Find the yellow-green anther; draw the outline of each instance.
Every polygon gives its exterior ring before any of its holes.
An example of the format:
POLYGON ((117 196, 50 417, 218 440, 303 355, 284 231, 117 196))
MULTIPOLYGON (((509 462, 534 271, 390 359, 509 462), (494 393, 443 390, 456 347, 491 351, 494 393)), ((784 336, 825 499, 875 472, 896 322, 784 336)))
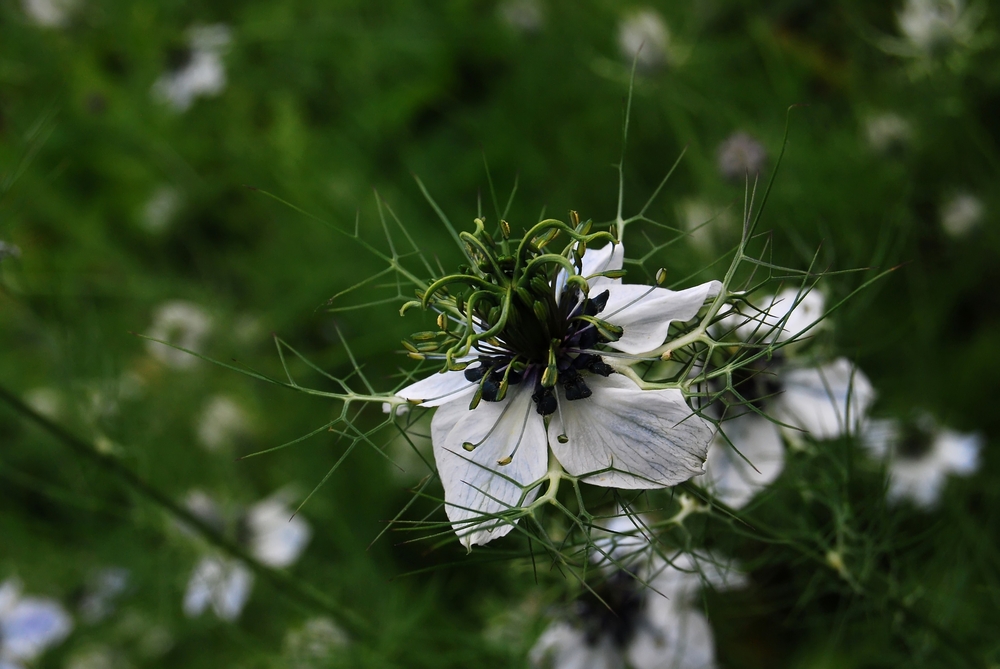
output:
POLYGON ((499 466, 504 466, 509 465, 512 461, 512 456, 508 456, 506 457, 496 461, 499 466))
MULTIPOLYGON (((473 410, 477 408, 482 399, 482 383, 480 383, 475 392, 470 402, 469 409, 473 410)), ((486 376, 484 374, 484 379, 486 376)))
POLYGON ((548 322, 549 312, 548 308, 545 302, 539 301, 535 301, 532 306, 536 317, 539 321, 548 322))
POLYGON ((417 353, 418 349, 413 343, 405 339, 401 341, 401 342, 404 347, 408 351, 412 353, 417 353))
POLYGON ((445 313, 440 313, 437 318, 436 323, 439 329, 444 332, 448 333, 449 319, 445 313))
POLYGON ((463 449, 470 452, 472 451, 476 448, 476 444, 474 444, 471 442, 464 442, 463 445, 463 449))
POLYGON ((585 296, 589 295, 590 286, 586 279, 579 275, 574 274, 567 278, 567 284, 577 286, 585 296))
POLYGON ((416 333, 410 335, 410 338, 415 341, 430 341, 436 339, 438 335, 437 333, 429 331, 424 331, 416 333))
POLYGON ((559 443, 564 444, 568 442, 569 440, 568 436, 564 434, 557 435, 557 439, 559 443))
POLYGON ((504 239, 509 239, 511 232, 510 224, 505 220, 501 219, 499 223, 501 230, 504 239))
POLYGON ((583 225, 582 229, 580 230, 580 234, 585 235, 589 234, 593 226, 593 221, 588 219, 583 225))
POLYGON ((418 307, 422 307, 422 303, 418 300, 412 300, 407 302, 402 305, 399 311, 400 316, 402 316, 411 308, 418 307))
POLYGON ((665 281, 667 277, 667 271, 663 268, 659 268, 656 273, 655 278, 657 285, 662 285, 665 281))
POLYGON ((575 230, 580 224, 580 218, 578 212, 574 210, 570 210, 570 216, 571 224, 575 230))
POLYGON ((439 345, 435 342, 424 342, 416 344, 417 351, 421 353, 428 353, 437 351, 439 349, 439 345))
POLYGON ((617 341, 622 336, 623 332, 622 328, 597 318, 589 316, 582 315, 577 317, 580 320, 586 321, 596 328, 600 336, 607 341, 617 341))
POLYGON ((419 353, 414 352, 410 352, 406 355, 412 359, 420 361, 426 360, 426 356, 423 355, 419 353))
POLYGON ((614 279, 620 279, 627 275, 627 271, 623 269, 619 270, 607 270, 598 274, 607 278, 614 279))
POLYGON ((542 376, 541 385, 548 388, 554 387, 558 380, 558 371, 555 352, 555 345, 550 346, 549 353, 548 364, 542 376))
POLYGON ((548 281, 542 276, 537 274, 531 278, 530 283, 531 288, 536 294, 545 295, 551 292, 551 289, 548 281))

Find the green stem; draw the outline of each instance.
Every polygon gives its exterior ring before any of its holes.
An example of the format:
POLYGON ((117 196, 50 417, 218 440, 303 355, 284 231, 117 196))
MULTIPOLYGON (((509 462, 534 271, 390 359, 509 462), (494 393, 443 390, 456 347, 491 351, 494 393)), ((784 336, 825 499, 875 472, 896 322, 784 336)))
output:
POLYGON ((160 507, 175 518, 193 529, 206 540, 231 556, 244 562, 260 577, 275 586, 277 590, 310 607, 335 616, 355 635, 370 635, 373 631, 371 625, 358 613, 339 605, 322 592, 291 577, 288 573, 268 567, 250 555, 235 543, 220 535, 210 526, 113 457, 99 451, 91 444, 79 438, 33 410, 18 397, 0 385, 0 398, 20 414, 44 429, 78 455, 90 461, 111 475, 140 496, 160 507))

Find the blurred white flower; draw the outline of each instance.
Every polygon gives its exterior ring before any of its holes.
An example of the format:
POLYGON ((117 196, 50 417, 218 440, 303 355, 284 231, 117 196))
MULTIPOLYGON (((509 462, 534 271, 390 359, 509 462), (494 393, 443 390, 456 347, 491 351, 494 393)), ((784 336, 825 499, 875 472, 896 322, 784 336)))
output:
POLYGON ((717 207, 705 201, 693 199, 680 201, 676 208, 676 213, 681 229, 685 231, 692 246, 705 253, 713 253, 716 246, 716 240, 726 237, 728 233, 732 232, 734 220, 728 209, 717 207))
POLYGON ((895 501, 907 499, 924 508, 931 508, 937 503, 948 474, 968 476, 978 469, 983 440, 982 435, 961 433, 939 426, 929 415, 922 415, 910 423, 888 420, 871 421, 863 435, 862 443, 874 456, 884 460, 887 467, 889 480, 888 497, 895 501))
POLYGON ((17 245, 1 240, 0 241, 0 263, 8 258, 12 258, 16 259, 21 257, 21 250, 17 245))
POLYGON ((651 546, 643 529, 644 519, 633 519, 623 516, 609 523, 606 530, 595 529, 596 543, 605 542, 598 552, 592 554, 603 567, 604 578, 579 598, 566 617, 551 624, 543 633, 529 653, 533 667, 553 669, 620 669, 626 666, 636 669, 708 669, 715 666, 714 638, 707 617, 693 605, 696 593, 706 583, 720 589, 740 587, 745 583, 743 576, 712 556, 678 553, 665 560, 651 546), (607 559, 612 556, 617 565, 607 559))
POLYGON ((231 39, 229 28, 221 23, 216 25, 194 27, 188 30, 189 52, 186 63, 178 69, 164 74, 155 82, 152 91, 155 98, 169 105, 179 112, 187 110, 198 96, 215 96, 222 92, 226 84, 226 74, 222 56, 231 39))
POLYGON ((252 590, 254 577, 252 572, 240 560, 212 554, 205 556, 198 562, 189 578, 183 602, 183 611, 189 617, 195 617, 201 614, 210 606, 215 614, 222 620, 232 622, 239 618, 252 590))
POLYGON ((756 138, 745 132, 740 131, 732 134, 721 143, 717 150, 717 167, 721 175, 729 181, 742 183, 748 178, 752 182, 766 166, 768 155, 766 149, 756 138))
POLYGON ((864 131, 866 140, 870 148, 877 153, 884 155, 894 155, 902 153, 909 145, 912 139, 913 133, 912 125, 900 115, 892 112, 887 112, 868 117, 865 122, 864 131))
POLYGON ((944 202, 940 211, 940 222, 943 229, 948 235, 954 238, 960 238, 965 236, 980 224, 985 214, 985 206, 979 198, 967 192, 963 192, 954 195, 944 202))
POLYGON ((946 49, 955 45, 966 45, 971 41, 981 16, 978 11, 967 9, 963 0, 905 0, 903 7, 897 14, 897 20, 901 34, 912 46, 928 55, 935 55, 946 49))
POLYGON ((65 26, 69 19, 70 15, 77 5, 77 0, 22 0, 22 6, 27 17, 39 26, 56 28, 65 26))
POLYGON ((66 669, 127 669, 132 666, 119 650, 106 646, 92 646, 73 653, 64 665, 66 669))
POLYGON ((497 12, 501 21, 516 31, 527 34, 538 33, 544 25, 544 15, 540 0, 505 0, 498 5, 497 12))
MULTIPOLYGON (((212 327, 212 318, 203 308, 191 302, 176 300, 163 303, 155 310, 148 336, 188 350, 199 352, 212 327)), ((147 352, 155 358, 169 367, 177 369, 189 369, 198 363, 197 358, 183 351, 152 341, 146 341, 147 352)))
MULTIPOLYGON (((733 372, 731 404, 710 449, 704 482, 723 502, 735 508, 743 507, 757 492, 777 478, 783 469, 785 453, 783 438, 798 444, 807 436, 817 440, 835 439, 859 429, 876 394, 866 376, 844 357, 823 365, 798 365, 788 354, 790 344, 733 372)), ((802 335, 824 314, 825 300, 818 290, 801 293, 794 289, 787 289, 775 296, 760 300, 766 306, 748 316, 728 315, 719 325, 719 335, 734 335, 741 341, 757 344, 788 341, 802 335)))
POLYGON ((129 570, 121 567, 108 567, 100 570, 93 574, 89 580, 79 605, 80 616, 86 623, 93 624, 105 619, 114 612, 118 600, 128 588, 130 576, 129 570))
POLYGON ((177 188, 167 185, 160 185, 153 192, 144 205, 140 217, 140 221, 143 228, 151 233, 160 233, 167 229, 172 223, 182 204, 182 197, 180 192, 177 188))
POLYGON ((17 669, 41 656, 49 647, 60 644, 74 628, 72 618, 58 602, 48 598, 23 596, 21 583, 15 579, 8 579, 0 584, 0 665, 7 669, 17 669))
MULTIPOLYGON (((296 562, 311 538, 311 527, 300 515, 292 516, 293 510, 288 506, 289 491, 281 490, 253 505, 235 519, 236 538, 244 545, 249 554, 265 565, 275 568, 285 568, 296 562)), ((190 617, 198 616, 210 607, 219 618, 233 622, 239 617, 251 593, 254 579, 252 571, 240 560, 222 555, 210 548, 196 565, 188 581, 183 604, 184 613, 190 617)), ((226 526, 227 515, 210 496, 200 491, 191 491, 185 501, 185 506, 194 514, 211 526, 226 526)))
POLYGON ((667 25, 659 13, 652 8, 645 8, 633 12, 623 17, 618 25, 618 43, 622 56, 631 63, 634 59, 640 69, 651 70, 669 64, 669 55, 670 37, 667 25))
POLYGON ((24 395, 24 400, 26 404, 38 413, 49 419, 54 420, 61 417, 66 407, 65 399, 61 391, 50 387, 40 387, 27 391, 24 395))
POLYGON ((330 618, 319 617, 306 620, 302 625, 287 632, 284 641, 284 654, 288 669, 317 669, 328 666, 333 655, 349 643, 349 639, 345 631, 330 618))
POLYGON ((239 437, 248 433, 250 428, 251 418, 248 412, 238 403, 230 397, 225 395, 216 395, 208 399, 196 421, 196 433, 199 443, 209 451, 214 452, 227 448, 232 447, 239 437))

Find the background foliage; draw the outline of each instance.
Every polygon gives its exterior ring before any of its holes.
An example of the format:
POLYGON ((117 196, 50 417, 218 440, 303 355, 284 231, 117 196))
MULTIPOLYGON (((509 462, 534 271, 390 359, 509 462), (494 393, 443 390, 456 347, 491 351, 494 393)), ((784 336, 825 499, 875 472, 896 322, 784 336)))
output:
MULTIPOLYGON (((201 305, 212 318, 205 354, 280 374, 272 331, 336 375, 351 370, 339 333, 382 390, 399 383, 399 337, 418 328, 390 307, 328 314, 324 300, 381 266, 335 233, 246 187, 265 188, 335 224, 374 240, 380 235, 371 187, 393 208, 422 246, 453 266, 458 255, 410 175, 417 173, 454 222, 472 222, 487 160, 502 192, 520 177, 511 220, 534 221, 542 208, 557 217, 572 209, 601 221, 613 217, 622 116, 630 63, 619 54, 616 25, 627 9, 614 2, 540 2, 542 23, 528 32, 508 25, 492 1, 460 0, 443 3, 257 1, 203 3, 82 0, 61 28, 35 26, 15 1, 0 6, 0 238, 21 248, 21 256, 0 261, 0 379, 21 397, 43 388, 63 399, 56 419, 177 500, 194 487, 245 505, 291 483, 308 493, 344 450, 335 435, 323 434, 264 458, 233 458, 291 440, 331 420, 329 403, 258 383, 202 362, 181 370, 162 364, 132 332, 148 332, 158 305, 177 298, 201 305), (220 22, 231 27, 224 91, 178 113, 151 96, 152 83, 182 54, 188 26, 220 22), (231 396, 249 416, 232 447, 212 453, 197 444, 198 418, 213 395, 231 396), (173 193, 175 206, 160 227, 150 228, 147 203, 159 192, 173 193)), ((937 511, 884 507, 879 471, 860 464, 854 444, 837 444, 825 468, 789 466, 782 481, 813 490, 824 502, 806 513, 777 495, 764 512, 772 525, 818 542, 842 531, 853 564, 888 576, 887 592, 866 596, 763 541, 733 547, 752 575, 752 587, 707 598, 723 666, 873 667, 898 665, 951 666, 957 661, 940 636, 892 611, 895 596, 912 605, 978 663, 1000 662, 994 628, 1000 609, 1000 466, 992 445, 1000 428, 993 391, 1000 373, 999 263, 1000 57, 995 6, 978 27, 979 47, 928 62, 889 54, 880 46, 899 35, 894 3, 780 1, 762 7, 752 2, 654 3, 671 30, 671 63, 637 78, 625 178, 634 205, 644 200, 684 147, 688 152, 651 215, 684 229, 683 202, 701 200, 717 213, 713 248, 691 244, 670 257, 672 277, 688 276, 731 246, 745 189, 716 170, 716 149, 733 131, 747 131, 778 155, 788 106, 795 103, 787 152, 764 218, 778 263, 805 267, 817 247, 822 268, 901 267, 836 314, 836 341, 874 380, 883 416, 927 409, 955 428, 982 431, 989 440, 978 475, 951 482, 937 511), (942 204, 961 191, 980 198, 985 213, 978 229, 956 239, 939 224, 942 204), (865 133, 869 118, 893 111, 911 124, 911 137, 891 152, 872 148, 865 133)), ((75 606, 91 573, 113 564, 129 569, 131 583, 114 616, 77 630, 39 666, 61 666, 97 647, 112 647, 121 666, 288 666, 286 633, 315 612, 283 590, 260 583, 238 624, 182 616, 181 596, 196 553, 159 509, 6 408, 0 416, 0 578, 16 574, 29 589, 75 606), (163 652, 145 652, 131 619, 166 630, 171 641, 163 652)), ((404 544, 392 533, 368 545, 408 498, 412 481, 370 448, 359 448, 302 510, 315 534, 293 576, 359 611, 374 629, 315 666, 519 666, 563 588, 551 575, 512 568, 488 550, 466 558, 459 545, 404 544)), ((826 284, 832 296, 846 295, 861 279, 837 276, 826 284)))

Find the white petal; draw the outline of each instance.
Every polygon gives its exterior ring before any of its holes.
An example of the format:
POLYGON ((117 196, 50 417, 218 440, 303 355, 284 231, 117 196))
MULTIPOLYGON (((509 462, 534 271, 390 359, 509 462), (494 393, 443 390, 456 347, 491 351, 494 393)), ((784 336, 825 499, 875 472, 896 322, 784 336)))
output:
MULTIPOLYGON (((464 399, 438 408, 432 424, 432 435, 436 464, 445 492, 446 512, 462 542, 467 548, 506 535, 514 528, 510 523, 498 519, 469 524, 469 520, 488 514, 496 514, 522 504, 522 486, 539 480, 546 473, 548 452, 543 422, 531 400, 532 388, 525 384, 510 387, 508 398, 501 402, 481 402, 475 410, 469 410, 464 399), (505 466, 497 463, 513 453, 513 460, 505 466), (467 442, 478 444, 471 452, 462 447, 467 442), (453 422, 453 426, 442 439, 445 428, 453 422)), ((527 493, 523 503, 530 503, 537 496, 537 488, 527 493)))
POLYGON ((591 290, 612 283, 620 283, 620 279, 592 276, 602 272, 622 270, 624 260, 624 246, 620 243, 610 243, 599 249, 589 249, 584 253, 581 263, 581 274, 584 278, 593 277, 588 280, 591 290))
POLYGON ((649 617, 648 624, 641 626, 629 645, 628 654, 630 665, 636 669, 713 669, 715 665, 715 650, 714 637, 707 619, 698 611, 684 607, 674 606, 654 593, 650 593, 650 605, 656 600, 661 600, 659 615, 649 617))
POLYGON ((967 475, 975 472, 979 466, 979 454, 984 442, 982 436, 977 434, 964 434, 948 429, 941 429, 935 440, 934 448, 940 460, 948 470, 957 474, 967 475))
POLYGON ((780 377, 784 391, 772 404, 771 411, 775 418, 802 431, 789 431, 788 437, 793 440, 801 439, 803 432, 818 440, 836 439, 848 433, 854 433, 862 423, 875 396, 874 390, 866 376, 845 358, 840 358, 822 367, 795 369, 783 372, 780 377))
POLYGON ((720 321, 720 328, 724 333, 735 329, 736 336, 745 341, 784 342, 798 335, 807 336, 814 333, 815 329, 803 332, 823 315, 825 307, 825 297, 820 291, 814 289, 803 292, 797 288, 788 288, 775 295, 753 300, 760 305, 759 311, 751 307, 747 309, 745 314, 731 313, 720 321))
POLYGON ((946 469, 934 457, 906 458, 897 457, 889 462, 889 484, 888 497, 893 500, 907 499, 924 508, 931 508, 937 503, 946 478, 946 469))
POLYGON ((601 290, 609 290, 608 303, 598 317, 623 328, 623 336, 609 345, 628 354, 637 354, 649 351, 663 344, 672 322, 692 320, 707 299, 718 294, 722 284, 715 280, 681 291, 672 291, 667 289, 642 285, 608 284, 602 285, 601 290))
POLYGON ((777 478, 784 466, 784 448, 779 428, 775 423, 751 411, 723 423, 722 428, 733 447, 721 435, 717 435, 710 448, 706 467, 705 484, 724 504, 737 509, 743 507, 757 492, 777 478))
POLYGON ((184 612, 189 617, 199 616, 210 604, 218 617, 231 622, 238 618, 249 596, 253 582, 253 573, 238 560, 230 560, 216 556, 205 556, 195 567, 188 582, 183 605, 184 612))
POLYGON ((280 492, 250 507, 245 518, 250 534, 250 551, 258 560, 271 567, 282 568, 292 565, 303 552, 311 537, 311 528, 305 519, 299 515, 292 516, 293 512, 286 503, 284 494, 280 492))
POLYGON ((593 392, 591 397, 572 401, 559 399, 564 427, 558 413, 552 416, 549 427, 550 447, 567 472, 595 485, 631 489, 647 489, 674 485, 701 473, 713 432, 709 423, 692 412, 677 389, 642 391, 626 376, 613 373, 610 377, 588 376, 587 383, 593 392), (558 436, 564 431, 569 440, 560 444, 558 436))
POLYGON ((73 626, 72 619, 59 603, 51 599, 35 597, 26 597, 21 599, 8 610, 0 621, 0 649, 5 659, 13 661, 30 661, 43 653, 47 648, 60 642, 68 636, 73 626))
POLYGON ((563 621, 558 621, 549 626, 543 633, 529 652, 530 665, 538 669, 621 669, 623 665, 622 655, 606 635, 602 635, 596 644, 591 645, 584 632, 563 621))
POLYGON ((422 407, 436 407, 462 398, 471 395, 478 384, 470 382, 465 378, 464 371, 447 371, 443 373, 436 373, 401 389, 396 395, 413 402, 419 402, 422 407))

